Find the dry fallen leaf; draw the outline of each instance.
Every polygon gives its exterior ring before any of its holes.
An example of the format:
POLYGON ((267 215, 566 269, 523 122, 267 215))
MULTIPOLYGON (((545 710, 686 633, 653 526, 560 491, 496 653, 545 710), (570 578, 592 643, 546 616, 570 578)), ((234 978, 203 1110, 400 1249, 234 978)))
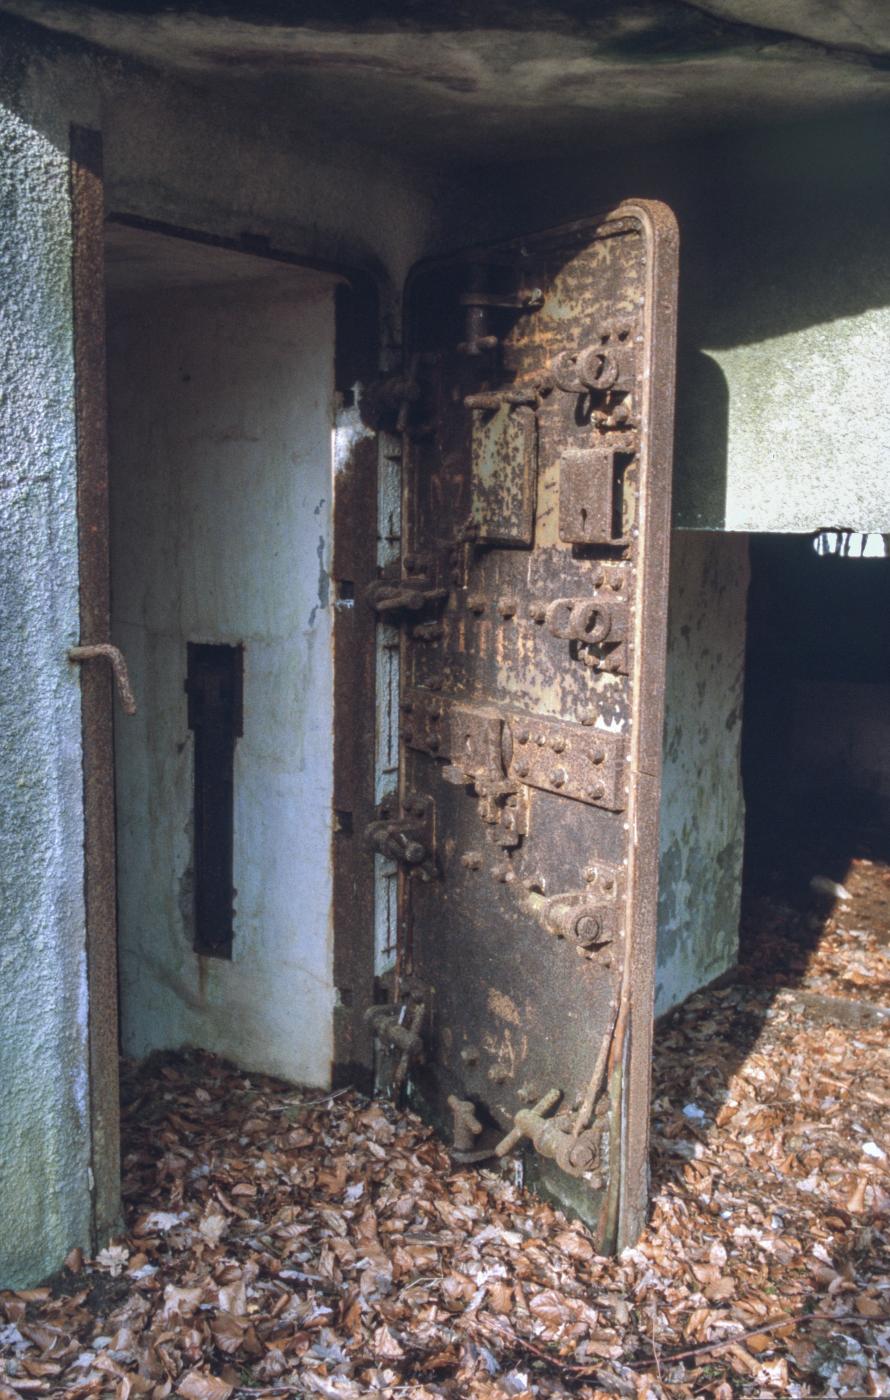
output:
POLYGON ((233 1390, 233 1386, 210 1374, 192 1370, 179 1380, 176 1385, 177 1392, 187 1400, 229 1400, 233 1390))
MULTIPOLYGON (((625 1396, 632 1400, 730 1400, 734 1392, 776 1396, 890 1391, 886 1277, 890 1165, 879 1153, 890 1088, 885 1023, 826 1017, 819 998, 843 996, 847 970, 870 968, 862 1004, 890 1004, 887 961, 872 934, 851 936, 829 924, 814 948, 807 913, 766 899, 748 911, 755 926, 738 982, 698 994, 658 1026, 654 1059, 651 1220, 637 1245, 613 1260, 597 1257, 588 1231, 489 1166, 454 1169, 433 1133, 413 1116, 351 1092, 328 1098, 234 1068, 196 1051, 125 1069, 124 1188, 130 1234, 48 1289, 0 1293, 0 1400, 64 1393, 65 1400, 239 1400, 237 1392, 358 1398, 370 1394, 428 1400, 625 1396)), ((847 876, 857 928, 863 928, 868 879, 890 897, 890 872, 878 864, 847 876)))

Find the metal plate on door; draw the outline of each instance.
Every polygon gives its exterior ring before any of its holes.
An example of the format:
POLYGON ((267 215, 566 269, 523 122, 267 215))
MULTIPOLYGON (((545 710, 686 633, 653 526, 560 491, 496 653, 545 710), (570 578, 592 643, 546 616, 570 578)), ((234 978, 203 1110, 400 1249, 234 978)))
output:
POLYGON ((576 724, 537 716, 512 720, 509 726, 512 743, 508 775, 536 788, 578 801, 600 806, 616 812, 624 809, 624 741, 621 736, 576 724))

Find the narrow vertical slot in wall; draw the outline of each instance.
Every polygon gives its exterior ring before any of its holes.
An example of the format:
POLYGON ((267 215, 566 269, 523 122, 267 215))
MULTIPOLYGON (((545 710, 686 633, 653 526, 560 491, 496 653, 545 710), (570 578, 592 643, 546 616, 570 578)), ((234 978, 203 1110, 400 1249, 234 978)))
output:
POLYGON ((199 954, 230 959, 232 954, 235 891, 233 866, 234 828, 235 743, 243 733, 243 647, 189 642, 187 652, 188 725, 194 736, 193 779, 194 948, 199 954))

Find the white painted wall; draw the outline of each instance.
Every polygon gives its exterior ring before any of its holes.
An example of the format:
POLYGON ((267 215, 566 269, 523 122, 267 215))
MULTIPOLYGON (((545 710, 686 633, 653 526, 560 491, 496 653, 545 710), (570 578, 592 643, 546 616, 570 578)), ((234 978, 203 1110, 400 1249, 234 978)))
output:
POLYGON ((116 731, 122 1028, 125 1053, 140 1056, 157 1049, 196 1043, 247 1066, 318 1086, 329 1083, 333 1005, 331 911, 332 661, 328 574, 331 528, 333 349, 333 292, 329 283, 291 273, 290 280, 152 292, 112 305, 109 334, 112 503, 113 631, 130 664, 140 714, 134 719, 119 718, 116 731), (187 640, 244 644, 244 736, 236 743, 234 876, 237 890, 233 961, 201 957, 192 951, 192 745, 184 689, 187 640))

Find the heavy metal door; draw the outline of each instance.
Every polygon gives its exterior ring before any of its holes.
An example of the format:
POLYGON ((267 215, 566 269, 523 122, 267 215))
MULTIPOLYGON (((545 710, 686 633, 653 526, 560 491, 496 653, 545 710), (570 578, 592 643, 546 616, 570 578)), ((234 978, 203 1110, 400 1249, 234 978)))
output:
POLYGON ((677 235, 673 216, 662 204, 625 203, 606 217, 418 267, 407 289, 407 373, 382 388, 404 440, 403 548, 399 575, 376 583, 370 601, 382 617, 401 626, 401 787, 371 830, 372 845, 401 862, 400 949, 395 997, 402 1014, 375 1007, 378 1034, 401 1056, 398 1079, 409 1069, 411 1099, 450 1135, 458 1162, 520 1154, 530 1180, 592 1223, 605 1250, 636 1238, 645 1208, 672 429, 677 235))

